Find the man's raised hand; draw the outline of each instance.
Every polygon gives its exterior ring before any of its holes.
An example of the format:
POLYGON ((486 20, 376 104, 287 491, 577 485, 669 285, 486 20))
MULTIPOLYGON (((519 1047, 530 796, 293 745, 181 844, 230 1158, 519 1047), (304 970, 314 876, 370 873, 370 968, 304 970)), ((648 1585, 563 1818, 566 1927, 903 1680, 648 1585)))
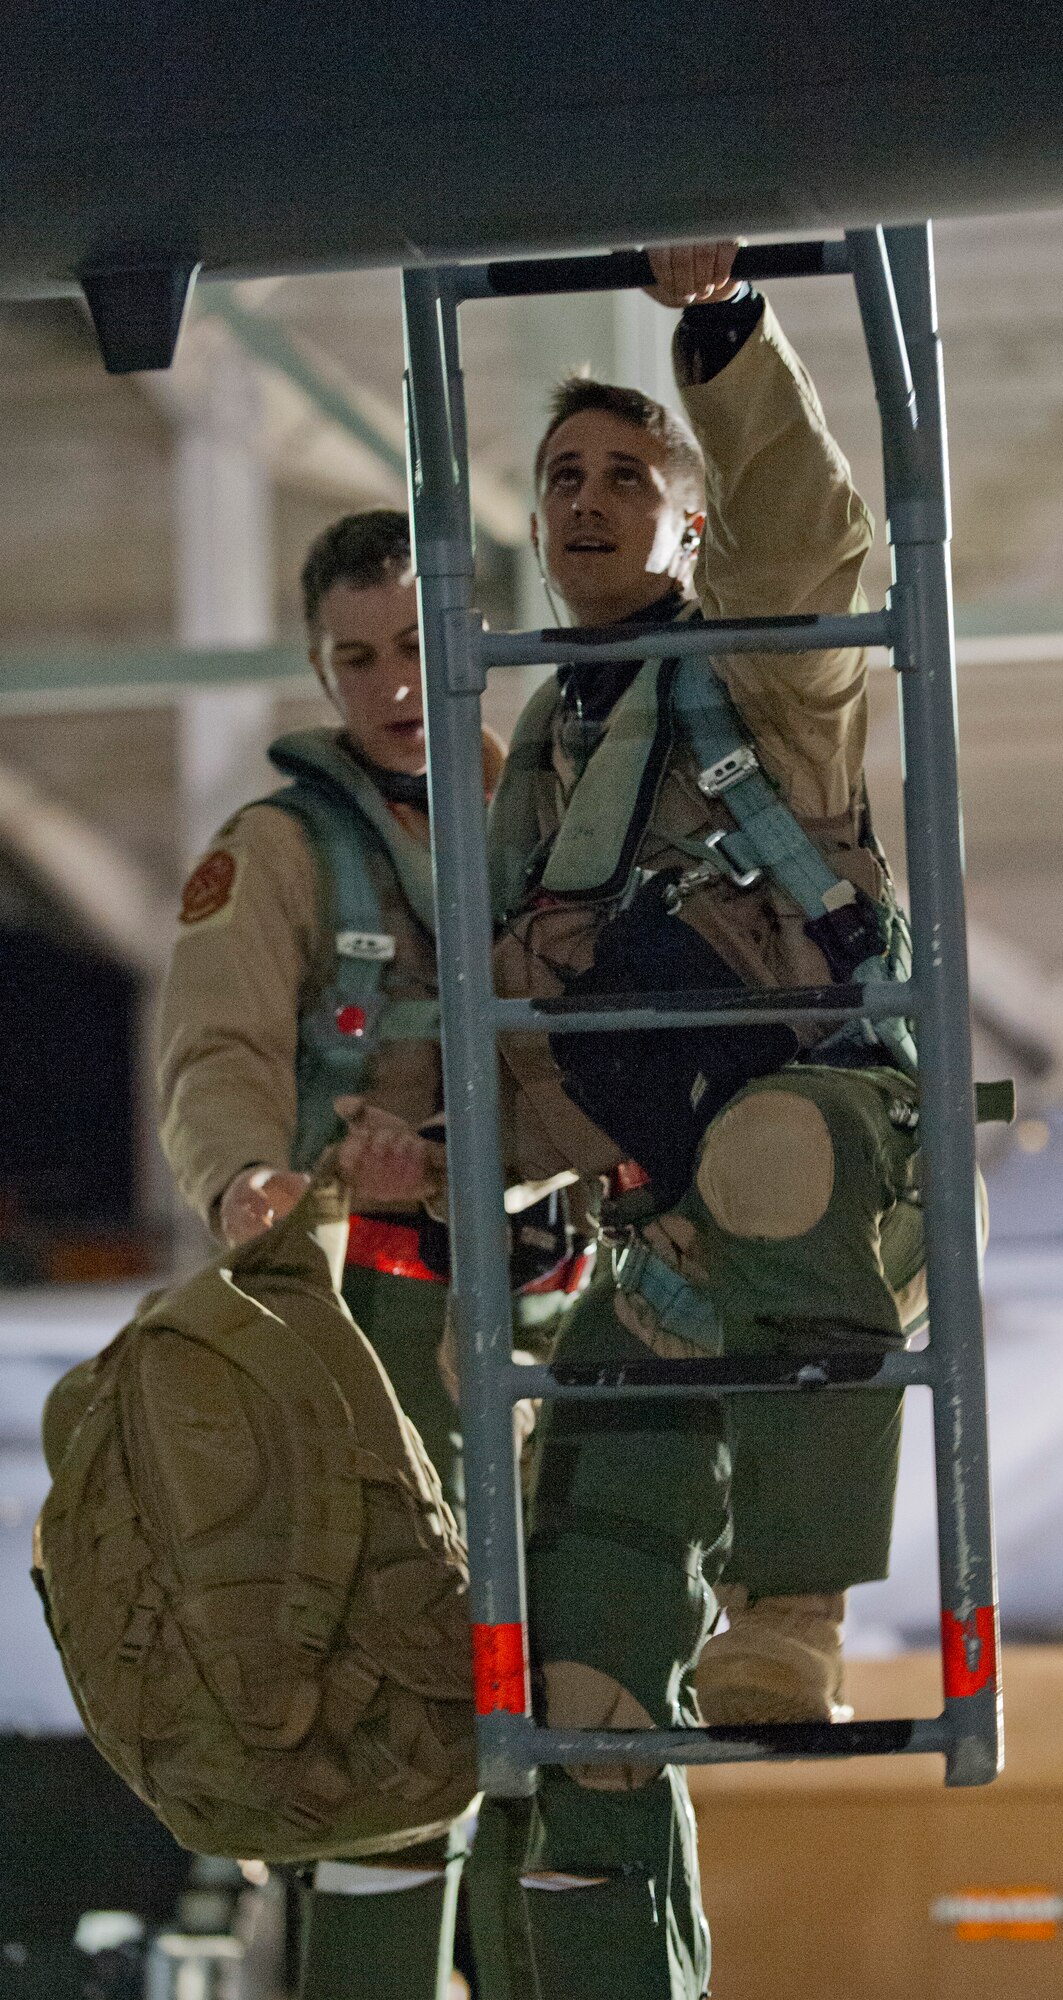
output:
POLYGON ((647 246, 646 253, 655 275, 656 285, 643 287, 650 298, 666 307, 679 309, 692 304, 723 303, 734 296, 742 281, 731 276, 734 259, 740 246, 737 240, 730 239, 716 242, 653 247, 647 246))

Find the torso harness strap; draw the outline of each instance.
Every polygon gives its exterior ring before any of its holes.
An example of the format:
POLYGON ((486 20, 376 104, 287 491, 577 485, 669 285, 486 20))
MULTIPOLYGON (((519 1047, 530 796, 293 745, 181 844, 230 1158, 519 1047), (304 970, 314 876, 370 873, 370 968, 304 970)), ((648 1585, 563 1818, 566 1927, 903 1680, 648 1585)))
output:
MULTIPOLYGON (((756 751, 720 676, 693 659, 679 661, 672 686, 673 711, 678 728, 693 750, 698 766, 697 786, 708 798, 723 797, 739 831, 727 838, 720 873, 749 887, 765 874, 805 913, 807 933, 823 952, 836 980, 859 983, 908 977, 911 945, 901 911, 877 904, 846 879, 835 874, 763 772, 756 751)), ((905 1019, 876 1021, 874 1035, 903 1072, 914 1076, 917 1064, 915 1041, 905 1019)), ((855 1047, 868 1038, 856 1023, 829 1040, 833 1046, 843 1037, 855 1047)), ((718 842, 706 854, 711 863, 718 842)))
MULTIPOLYGON (((673 713, 678 731, 692 748, 698 767, 697 785, 707 798, 723 797, 738 829, 704 847, 704 861, 738 887, 752 887, 766 875, 805 913, 807 933, 822 950, 836 980, 859 982, 906 977, 911 963, 907 928, 900 910, 877 905, 846 879, 836 876, 762 771, 755 749, 721 678, 698 661, 680 661, 672 685, 673 713)), ((635 1234, 614 1255, 614 1273, 620 1290, 638 1294, 653 1308, 661 1327, 713 1355, 722 1352, 722 1330, 711 1299, 692 1285, 635 1234)), ((858 1063, 861 1047, 876 1038, 899 1069, 912 1076, 917 1072, 916 1047, 907 1021, 899 1018, 868 1024, 851 1023, 812 1051, 812 1059, 844 1050, 848 1059, 858 1063)))

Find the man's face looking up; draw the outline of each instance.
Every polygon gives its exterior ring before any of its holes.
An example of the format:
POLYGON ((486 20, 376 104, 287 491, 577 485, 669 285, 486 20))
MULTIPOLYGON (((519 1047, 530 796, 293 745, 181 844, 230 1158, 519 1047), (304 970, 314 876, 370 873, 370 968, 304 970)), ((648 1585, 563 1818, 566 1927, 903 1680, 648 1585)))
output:
POLYGON ((340 713, 350 740, 364 755, 383 769, 410 774, 423 773, 426 760, 416 590, 411 575, 360 588, 340 579, 321 599, 309 656, 321 684, 340 713))
POLYGON ((662 597, 672 582, 688 583, 704 516, 678 495, 663 443, 650 433, 607 410, 584 410, 566 418, 550 436, 541 473, 537 513, 532 516, 532 532, 548 581, 557 589, 579 625, 607 624, 637 614, 662 597))

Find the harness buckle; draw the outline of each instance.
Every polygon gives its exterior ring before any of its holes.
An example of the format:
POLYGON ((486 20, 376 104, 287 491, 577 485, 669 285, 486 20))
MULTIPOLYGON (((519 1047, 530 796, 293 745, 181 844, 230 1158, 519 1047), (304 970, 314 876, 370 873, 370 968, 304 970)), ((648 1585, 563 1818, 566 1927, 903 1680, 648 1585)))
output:
POLYGON ((685 871, 666 887, 663 906, 670 915, 678 914, 689 896, 710 882, 725 880, 742 891, 751 888, 763 879, 763 871, 756 863, 744 868, 729 855, 724 844, 733 835, 730 829, 722 828, 704 837, 702 844, 706 852, 705 861, 685 871))
POLYGON ((716 797, 759 769, 756 753, 750 745, 742 745, 700 772, 695 782, 706 797, 716 797))
POLYGON ((886 912, 863 891, 845 882, 837 885, 831 905, 825 908, 822 916, 807 920, 804 927, 806 935, 818 946, 827 960, 833 979, 844 982, 852 979, 859 969, 870 960, 881 959, 887 949, 886 912), (848 889, 852 892, 842 901, 842 889, 848 889))
POLYGON ((730 836, 728 828, 721 828, 705 837, 705 847, 711 854, 713 862, 718 865, 723 875, 738 889, 745 890, 754 886, 763 879, 763 871, 756 863, 746 869, 735 863, 727 853, 724 843, 730 836))

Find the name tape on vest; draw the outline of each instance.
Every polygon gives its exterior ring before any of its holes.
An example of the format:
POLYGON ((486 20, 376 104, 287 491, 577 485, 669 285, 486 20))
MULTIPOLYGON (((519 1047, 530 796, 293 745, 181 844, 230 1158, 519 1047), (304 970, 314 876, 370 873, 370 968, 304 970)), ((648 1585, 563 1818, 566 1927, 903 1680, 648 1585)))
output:
POLYGON ((350 930, 336 933, 335 945, 337 956, 382 963, 394 960, 396 953, 396 941, 393 935, 350 930))

